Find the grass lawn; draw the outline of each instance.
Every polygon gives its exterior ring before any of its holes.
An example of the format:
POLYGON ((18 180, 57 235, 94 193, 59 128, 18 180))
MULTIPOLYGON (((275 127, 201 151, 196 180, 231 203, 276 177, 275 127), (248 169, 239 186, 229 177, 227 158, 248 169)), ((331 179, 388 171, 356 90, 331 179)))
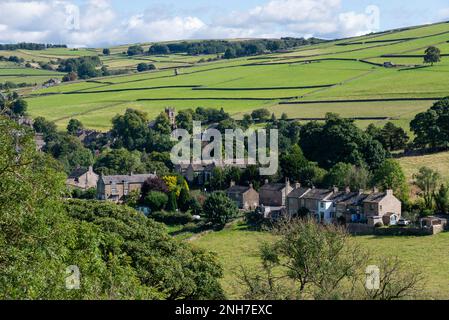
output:
POLYGON ((449 183, 449 152, 443 152, 434 154, 420 156, 408 157, 400 158, 399 161, 408 179, 411 180, 413 179, 413 175, 418 172, 421 167, 425 166, 435 170, 439 171, 442 176, 443 180, 447 183, 449 183))
MULTIPOLYGON (((422 293, 422 299, 449 299, 449 233, 442 233, 436 236, 420 237, 380 237, 368 236, 354 237, 353 239, 378 256, 390 255, 397 256, 402 260, 420 269, 426 276, 425 289, 422 293)), ((269 233, 250 231, 243 225, 237 225, 228 230, 207 234, 192 243, 197 246, 217 253, 218 257, 224 268, 225 272, 222 284, 229 298, 236 299, 241 297, 242 289, 237 277, 237 273, 241 265, 251 268, 258 268, 259 264, 258 251, 259 245, 265 241, 271 241, 275 238, 269 233)))

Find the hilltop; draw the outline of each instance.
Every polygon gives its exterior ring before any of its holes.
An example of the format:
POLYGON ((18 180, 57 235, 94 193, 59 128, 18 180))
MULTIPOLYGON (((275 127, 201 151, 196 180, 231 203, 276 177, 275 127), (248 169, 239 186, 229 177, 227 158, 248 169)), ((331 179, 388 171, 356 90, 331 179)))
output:
MULTIPOLYGON (((110 47, 110 55, 102 55, 102 49, 82 49, 52 48, 40 51, 17 50, 13 53, 25 59, 47 62, 53 59, 86 56, 99 56, 102 64, 111 70, 128 69, 133 71, 138 63, 153 63, 157 70, 133 74, 111 76, 75 82, 28 92, 29 113, 34 117, 43 116, 63 128, 71 118, 78 118, 89 128, 108 130, 112 116, 123 113, 128 108, 144 110, 153 118, 166 107, 174 107, 178 110, 200 106, 224 109, 238 119, 252 110, 263 106, 279 116, 284 112, 290 117, 305 120, 322 118, 328 112, 335 112, 345 117, 354 117, 363 128, 373 121, 380 125, 390 120, 408 130, 408 124, 414 115, 427 109, 436 99, 449 95, 449 87, 446 82, 449 68, 449 23, 442 23, 406 28, 303 46, 274 53, 231 59, 218 59, 216 53, 205 55, 190 55, 186 53, 129 56, 125 54, 128 46, 110 47), (423 64, 424 50, 430 46, 437 46, 442 52, 442 61, 432 66, 423 64)), ((11 79, 13 74, 23 75, 24 70, 18 71, 3 63, 0 72, 0 80, 11 79)), ((34 76, 33 81, 38 82, 42 75, 34 76)), ((147 44, 143 48, 147 51, 153 44, 147 44)), ((45 72, 36 69, 33 73, 45 72)), ((57 73, 52 76, 62 76, 57 73)))

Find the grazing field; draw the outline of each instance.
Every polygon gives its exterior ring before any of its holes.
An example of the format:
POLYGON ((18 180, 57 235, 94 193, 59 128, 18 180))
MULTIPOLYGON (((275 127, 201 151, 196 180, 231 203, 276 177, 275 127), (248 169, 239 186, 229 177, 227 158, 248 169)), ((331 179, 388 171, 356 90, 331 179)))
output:
MULTIPOLYGON (((423 272, 425 277, 424 290, 421 295, 421 299, 449 299, 449 233, 442 233, 436 236, 420 237, 380 237, 370 236, 354 237, 353 241, 360 243, 363 247, 380 257, 385 256, 398 256, 401 260, 418 268, 423 272)), ((256 271, 259 265, 258 249, 264 241, 270 241, 274 239, 271 234, 247 230, 244 225, 238 225, 220 232, 210 233, 194 241, 193 244, 210 251, 216 252, 220 261, 224 267, 224 276, 222 284, 229 298, 237 299, 242 297, 242 288, 238 278, 238 272, 241 265, 256 271)))
POLYGON ((413 175, 416 174, 421 167, 425 166, 433 169, 439 171, 442 176, 442 178, 445 183, 449 183, 449 152, 444 152, 440 153, 432 154, 420 156, 406 157, 399 159, 399 161, 407 177, 410 181, 413 179, 413 175))
POLYGON ((62 79, 64 74, 59 72, 39 69, 27 68, 21 66, 17 64, 8 62, 2 62, 0 65, 0 83, 10 82, 18 84, 22 83, 26 83, 30 85, 39 85, 47 81, 52 78, 62 79))
MULTIPOLYGON (((255 108, 265 107, 279 116, 284 112, 291 118, 322 118, 328 112, 334 112, 346 117, 367 117, 384 119, 371 122, 381 125, 390 120, 409 130, 409 123, 416 113, 424 111, 437 99, 449 95, 447 79, 449 72, 449 57, 443 56, 441 63, 423 68, 409 68, 413 66, 422 67, 424 50, 431 45, 441 46, 443 54, 449 48, 449 22, 408 28, 301 47, 287 52, 227 60, 206 62, 217 55, 191 56, 184 54, 128 56, 124 54, 128 46, 112 47, 110 56, 102 56, 102 49, 54 49, 35 53, 23 50, 19 53, 45 57, 63 55, 87 55, 98 54, 104 65, 111 69, 122 69, 135 70, 137 63, 154 63, 159 70, 148 72, 93 79, 87 82, 78 82, 32 92, 27 98, 30 113, 33 117, 46 116, 62 127, 73 117, 78 118, 91 128, 107 130, 113 116, 131 107, 148 112, 150 117, 154 117, 166 107, 174 107, 179 110, 201 106, 224 109, 238 119, 255 108), (383 68, 384 62, 391 62, 399 66, 394 68, 383 68), (174 68, 178 68, 178 76, 174 75, 174 68)), ((359 120, 358 124, 364 128, 371 120, 359 120)), ((150 44, 145 44, 143 49, 147 50, 150 44)))

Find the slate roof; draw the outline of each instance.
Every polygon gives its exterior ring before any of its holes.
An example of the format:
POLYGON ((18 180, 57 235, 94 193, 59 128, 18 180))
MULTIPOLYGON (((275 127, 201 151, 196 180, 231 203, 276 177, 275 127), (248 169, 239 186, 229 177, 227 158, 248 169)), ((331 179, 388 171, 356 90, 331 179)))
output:
POLYGON ((311 189, 310 191, 305 194, 302 198, 304 199, 323 200, 324 200, 331 195, 332 195, 333 191, 332 190, 324 189, 311 189))
POLYGON ((307 188, 301 187, 294 190, 290 193, 289 193, 288 197, 292 197, 299 198, 301 197, 311 189, 309 188, 307 188))
POLYGON ((272 183, 270 184, 266 184, 261 187, 261 192, 262 190, 265 191, 282 191, 286 186, 286 184, 284 183, 272 183))
POLYGON ((153 174, 137 174, 135 175, 122 175, 102 176, 101 178, 105 184, 110 184, 114 183, 118 184, 125 183, 143 183, 149 178, 154 178, 157 176, 153 174))
POLYGON ((385 198, 386 194, 387 193, 381 192, 377 192, 375 193, 369 194, 364 201, 366 202, 370 202, 377 203, 381 201, 385 198))
POLYGON ((227 188, 227 193, 245 193, 251 189, 249 186, 242 186, 236 185, 234 186, 233 186, 228 189, 227 188))
POLYGON ((88 169, 84 168, 78 168, 74 170, 73 170, 70 174, 68 178, 71 179, 79 178, 81 176, 88 172, 88 169))

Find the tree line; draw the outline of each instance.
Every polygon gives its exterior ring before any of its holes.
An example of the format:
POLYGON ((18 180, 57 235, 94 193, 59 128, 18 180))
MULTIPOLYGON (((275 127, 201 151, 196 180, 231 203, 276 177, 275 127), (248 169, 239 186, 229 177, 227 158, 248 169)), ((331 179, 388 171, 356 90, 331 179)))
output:
POLYGON ((17 44, 0 44, 0 50, 4 51, 8 51, 21 50, 19 49, 26 50, 43 50, 51 48, 67 48, 67 45, 61 44, 51 44, 31 43, 19 43, 17 44))
MULTIPOLYGON (((189 55, 224 54, 224 58, 228 59, 238 57, 256 55, 269 52, 275 52, 281 50, 285 50, 301 46, 314 44, 326 41, 315 38, 303 39, 305 38, 282 38, 280 39, 264 39, 241 41, 211 40, 186 42, 188 41, 172 43, 160 43, 152 45, 146 53, 150 55, 163 55, 181 53, 186 53, 189 55)), ((128 48, 127 54, 131 56, 144 54, 145 50, 140 45, 135 45, 128 48)))

